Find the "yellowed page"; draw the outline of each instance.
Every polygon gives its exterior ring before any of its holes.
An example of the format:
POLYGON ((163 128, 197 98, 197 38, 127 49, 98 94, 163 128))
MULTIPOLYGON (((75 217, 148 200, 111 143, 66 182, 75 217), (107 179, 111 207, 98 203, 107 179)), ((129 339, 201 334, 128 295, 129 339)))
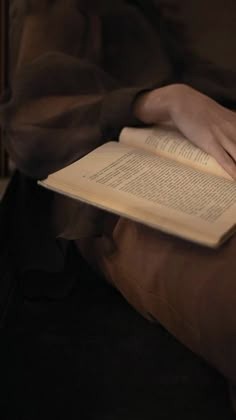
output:
POLYGON ((221 167, 215 159, 195 146, 178 131, 172 127, 167 126, 163 126, 144 128, 134 128, 128 127, 123 129, 120 136, 120 142, 128 145, 138 147, 156 154, 163 157, 174 160, 199 170, 232 180, 231 176, 221 167))
POLYGON ((217 246, 223 235, 236 223, 236 183, 197 171, 173 161, 161 158, 150 153, 115 142, 109 142, 73 164, 51 175, 40 184, 46 187, 98 207, 187 239, 213 247, 217 246))

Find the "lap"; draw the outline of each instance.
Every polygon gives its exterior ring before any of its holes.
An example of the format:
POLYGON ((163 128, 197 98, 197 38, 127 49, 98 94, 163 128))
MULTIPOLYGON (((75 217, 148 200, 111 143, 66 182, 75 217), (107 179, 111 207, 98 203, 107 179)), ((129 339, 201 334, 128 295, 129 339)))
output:
MULTIPOLYGON (((236 237, 233 237, 219 249, 212 250, 166 235, 137 223, 121 218, 117 222, 109 239, 113 241, 114 247, 112 252, 107 252, 106 238, 101 238, 91 241, 87 252, 103 273, 135 308, 147 318, 157 320, 181 341, 195 352, 202 355, 214 364, 221 365, 221 369, 236 378, 236 374, 226 360, 229 354, 229 347, 232 347, 232 333, 236 327, 236 237)), ((236 351, 236 341, 233 347, 236 351)))

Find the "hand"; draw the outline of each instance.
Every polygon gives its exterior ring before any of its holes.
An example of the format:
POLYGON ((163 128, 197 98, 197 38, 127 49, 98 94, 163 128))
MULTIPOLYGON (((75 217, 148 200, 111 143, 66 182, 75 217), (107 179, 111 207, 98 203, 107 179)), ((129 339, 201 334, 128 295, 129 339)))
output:
POLYGON ((134 109, 135 115, 144 122, 148 124, 154 124, 163 121, 168 121, 174 124, 182 133, 186 137, 194 144, 215 158, 224 169, 236 180, 236 113, 230 110, 225 108, 210 98, 186 85, 179 84, 171 85, 142 94, 137 98, 134 109))

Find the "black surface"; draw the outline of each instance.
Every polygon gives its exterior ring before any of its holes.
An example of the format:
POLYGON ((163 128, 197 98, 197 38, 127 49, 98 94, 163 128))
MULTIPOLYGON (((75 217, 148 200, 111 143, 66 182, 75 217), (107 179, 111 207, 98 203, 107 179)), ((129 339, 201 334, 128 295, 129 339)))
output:
POLYGON ((113 288, 94 275, 72 249, 67 265, 71 268, 63 275, 59 276, 36 272, 29 273, 17 278, 17 287, 5 321, 5 326, 1 331, 1 384, 3 388, 1 394, 1 420, 75 419, 111 420, 198 419, 218 419, 227 420, 235 418, 231 409, 226 384, 223 378, 200 359, 185 348, 158 324, 151 324, 138 315, 113 288), (73 267, 73 261, 79 264, 73 267))

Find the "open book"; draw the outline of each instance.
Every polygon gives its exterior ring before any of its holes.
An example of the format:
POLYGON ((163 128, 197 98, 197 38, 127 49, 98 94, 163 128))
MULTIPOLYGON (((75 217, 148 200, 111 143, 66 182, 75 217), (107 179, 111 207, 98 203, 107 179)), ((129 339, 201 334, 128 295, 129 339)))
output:
POLYGON ((167 126, 144 128, 123 128, 118 142, 109 142, 99 147, 78 161, 55 173, 39 183, 43 186, 57 192, 163 231, 210 247, 217 247, 228 237, 233 233, 236 222, 236 184, 213 158, 194 146, 177 131, 167 126))

